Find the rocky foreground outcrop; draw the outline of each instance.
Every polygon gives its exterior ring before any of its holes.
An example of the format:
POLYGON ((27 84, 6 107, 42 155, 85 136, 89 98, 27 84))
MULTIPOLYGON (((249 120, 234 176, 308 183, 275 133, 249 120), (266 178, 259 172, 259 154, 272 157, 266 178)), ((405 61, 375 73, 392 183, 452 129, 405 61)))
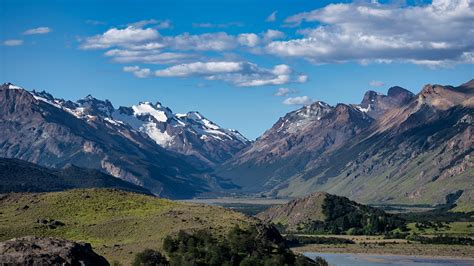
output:
POLYGON ((27 237, 17 238, 0 243, 0 265, 93 265, 95 266, 110 265, 105 258, 95 253, 89 243, 79 243, 62 239, 52 238, 42 238, 29 236, 27 237))

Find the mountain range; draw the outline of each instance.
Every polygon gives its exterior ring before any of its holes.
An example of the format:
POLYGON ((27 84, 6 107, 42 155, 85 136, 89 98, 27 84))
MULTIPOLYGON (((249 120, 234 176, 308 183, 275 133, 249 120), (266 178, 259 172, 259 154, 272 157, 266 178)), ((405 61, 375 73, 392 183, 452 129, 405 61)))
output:
POLYGON ((385 95, 372 91, 366 92, 360 104, 338 104, 334 106, 318 101, 287 114, 255 141, 249 141, 236 130, 224 129, 198 112, 176 114, 160 103, 142 102, 134 106, 115 108, 111 102, 96 99, 90 95, 75 102, 55 98, 46 92, 28 91, 9 83, 0 86, 0 157, 17 158, 48 167, 61 168, 69 164, 99 170, 145 188, 157 195, 173 198, 189 198, 212 192, 228 193, 232 192, 265 194, 280 197, 300 197, 316 191, 324 191, 364 203, 391 204, 443 204, 447 195, 461 191, 457 204, 468 204, 474 197, 473 123, 474 109, 474 79, 460 86, 426 85, 417 95, 401 87, 391 87, 385 95))
POLYGON ((372 91, 367 92, 360 104, 340 104, 332 106, 322 102, 317 102, 290 113, 280 119, 248 148, 244 149, 217 169, 217 174, 230 179, 244 191, 255 192, 265 192, 270 195, 297 197, 306 195, 318 190, 344 196, 363 203, 443 204, 446 195, 462 190, 459 204, 472 202, 474 195, 473 121, 474 109, 474 80, 459 86, 427 85, 416 95, 400 87, 391 87, 385 96, 372 91))
POLYGON ((94 169, 99 169, 113 176, 146 188, 156 195, 175 198, 190 197, 200 193, 228 186, 225 182, 209 174, 210 165, 225 159, 250 143, 236 131, 222 129, 195 111, 184 115, 175 115, 167 108, 146 102, 130 107, 122 107, 115 109, 109 101, 102 101, 89 96, 74 102, 56 98, 45 92, 28 91, 7 82, 0 87, 0 130, 3 134, 0 138, 0 157, 21 159, 47 167, 61 168, 69 164, 94 169))

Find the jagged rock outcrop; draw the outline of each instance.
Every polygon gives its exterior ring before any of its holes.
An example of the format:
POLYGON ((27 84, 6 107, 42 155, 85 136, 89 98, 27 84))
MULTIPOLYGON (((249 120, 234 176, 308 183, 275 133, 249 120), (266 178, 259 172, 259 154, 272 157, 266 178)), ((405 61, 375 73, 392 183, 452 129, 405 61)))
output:
POLYGON ((4 265, 76 265, 105 266, 109 264, 105 258, 95 253, 92 249, 91 245, 87 243, 79 243, 57 238, 43 238, 30 236, 28 237, 17 238, 0 243, 0 263, 4 265))
POLYGON ((360 110, 368 114, 371 118, 377 119, 388 111, 398 108, 406 104, 414 97, 413 93, 401 87, 396 86, 389 88, 387 95, 380 94, 374 91, 368 91, 366 92, 360 105, 356 105, 360 110))

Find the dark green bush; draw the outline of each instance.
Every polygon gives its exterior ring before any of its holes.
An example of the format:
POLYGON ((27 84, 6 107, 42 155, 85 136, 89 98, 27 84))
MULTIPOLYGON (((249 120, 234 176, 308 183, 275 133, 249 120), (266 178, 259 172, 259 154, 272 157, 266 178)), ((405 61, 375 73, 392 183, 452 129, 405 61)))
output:
POLYGON ((322 264, 323 260, 317 263, 305 257, 294 254, 287 246, 284 239, 276 232, 259 230, 258 228, 254 227, 244 230, 236 226, 229 232, 225 238, 219 240, 213 237, 209 231, 205 230, 201 230, 191 233, 180 231, 176 237, 168 237, 164 239, 163 247, 170 260, 171 265, 241 265, 263 266, 266 265, 327 265, 322 264))
POLYGON ((169 263, 165 257, 159 252, 155 250, 149 249, 147 249, 142 252, 136 254, 135 258, 132 264, 134 266, 160 266, 169 265, 169 263))
POLYGON ((340 238, 334 237, 323 237, 303 236, 287 235, 286 239, 287 243, 288 246, 292 247, 305 245, 312 244, 335 244, 333 245, 342 244, 355 244, 355 242, 349 239, 340 238))
POLYGON ((474 240, 468 237, 455 237, 445 236, 427 237, 416 235, 411 235, 407 237, 407 239, 413 241, 417 241, 423 244, 436 244, 457 245, 474 245, 474 240))

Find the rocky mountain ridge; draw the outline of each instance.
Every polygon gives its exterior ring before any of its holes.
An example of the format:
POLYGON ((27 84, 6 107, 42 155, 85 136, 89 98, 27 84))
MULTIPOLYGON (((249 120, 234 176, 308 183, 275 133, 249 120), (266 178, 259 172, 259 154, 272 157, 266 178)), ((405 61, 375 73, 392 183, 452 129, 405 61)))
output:
POLYGON ((120 123, 106 116, 113 112, 112 106, 109 102, 96 100, 91 97, 86 97, 78 103, 57 99, 45 93, 30 92, 11 84, 5 84, 0 87, 0 130, 2 134, 0 138, 0 157, 21 159, 47 167, 60 168, 72 163, 80 167, 99 169, 111 175, 140 186, 146 187, 156 195, 175 198, 189 197, 205 191, 213 190, 220 186, 220 180, 213 176, 207 174, 209 164, 201 160, 165 149, 159 145, 146 134, 133 128, 127 124, 120 123))
POLYGON ((404 203, 443 204, 446 195, 459 190, 464 191, 458 203, 471 201, 474 195, 473 179, 474 175, 473 148, 474 81, 458 86, 427 85, 416 95, 399 87, 390 88, 387 96, 368 91, 360 104, 346 105, 342 103, 333 108, 317 102, 290 113, 283 117, 249 147, 243 150, 217 170, 217 174, 231 179, 245 190, 258 193, 265 192, 269 195, 297 197, 307 195, 318 190, 348 197, 363 203, 404 203), (313 114, 308 116, 301 116, 297 114, 313 114))
MULTIPOLYGON (((121 106, 116 110, 109 100, 102 101, 89 95, 75 102, 58 99, 44 91, 40 92, 32 91, 31 94, 37 99, 69 112, 78 118, 86 120, 101 118, 112 126, 127 126, 134 130, 144 133, 155 142, 163 148, 189 156, 195 157, 211 166, 222 162, 230 158, 236 153, 250 144, 249 140, 235 130, 222 128, 196 111, 192 111, 185 114, 174 114, 170 108, 164 106, 159 102, 153 103, 146 101, 130 107, 121 106)), ((8 83, 9 88, 21 88, 8 83)))

